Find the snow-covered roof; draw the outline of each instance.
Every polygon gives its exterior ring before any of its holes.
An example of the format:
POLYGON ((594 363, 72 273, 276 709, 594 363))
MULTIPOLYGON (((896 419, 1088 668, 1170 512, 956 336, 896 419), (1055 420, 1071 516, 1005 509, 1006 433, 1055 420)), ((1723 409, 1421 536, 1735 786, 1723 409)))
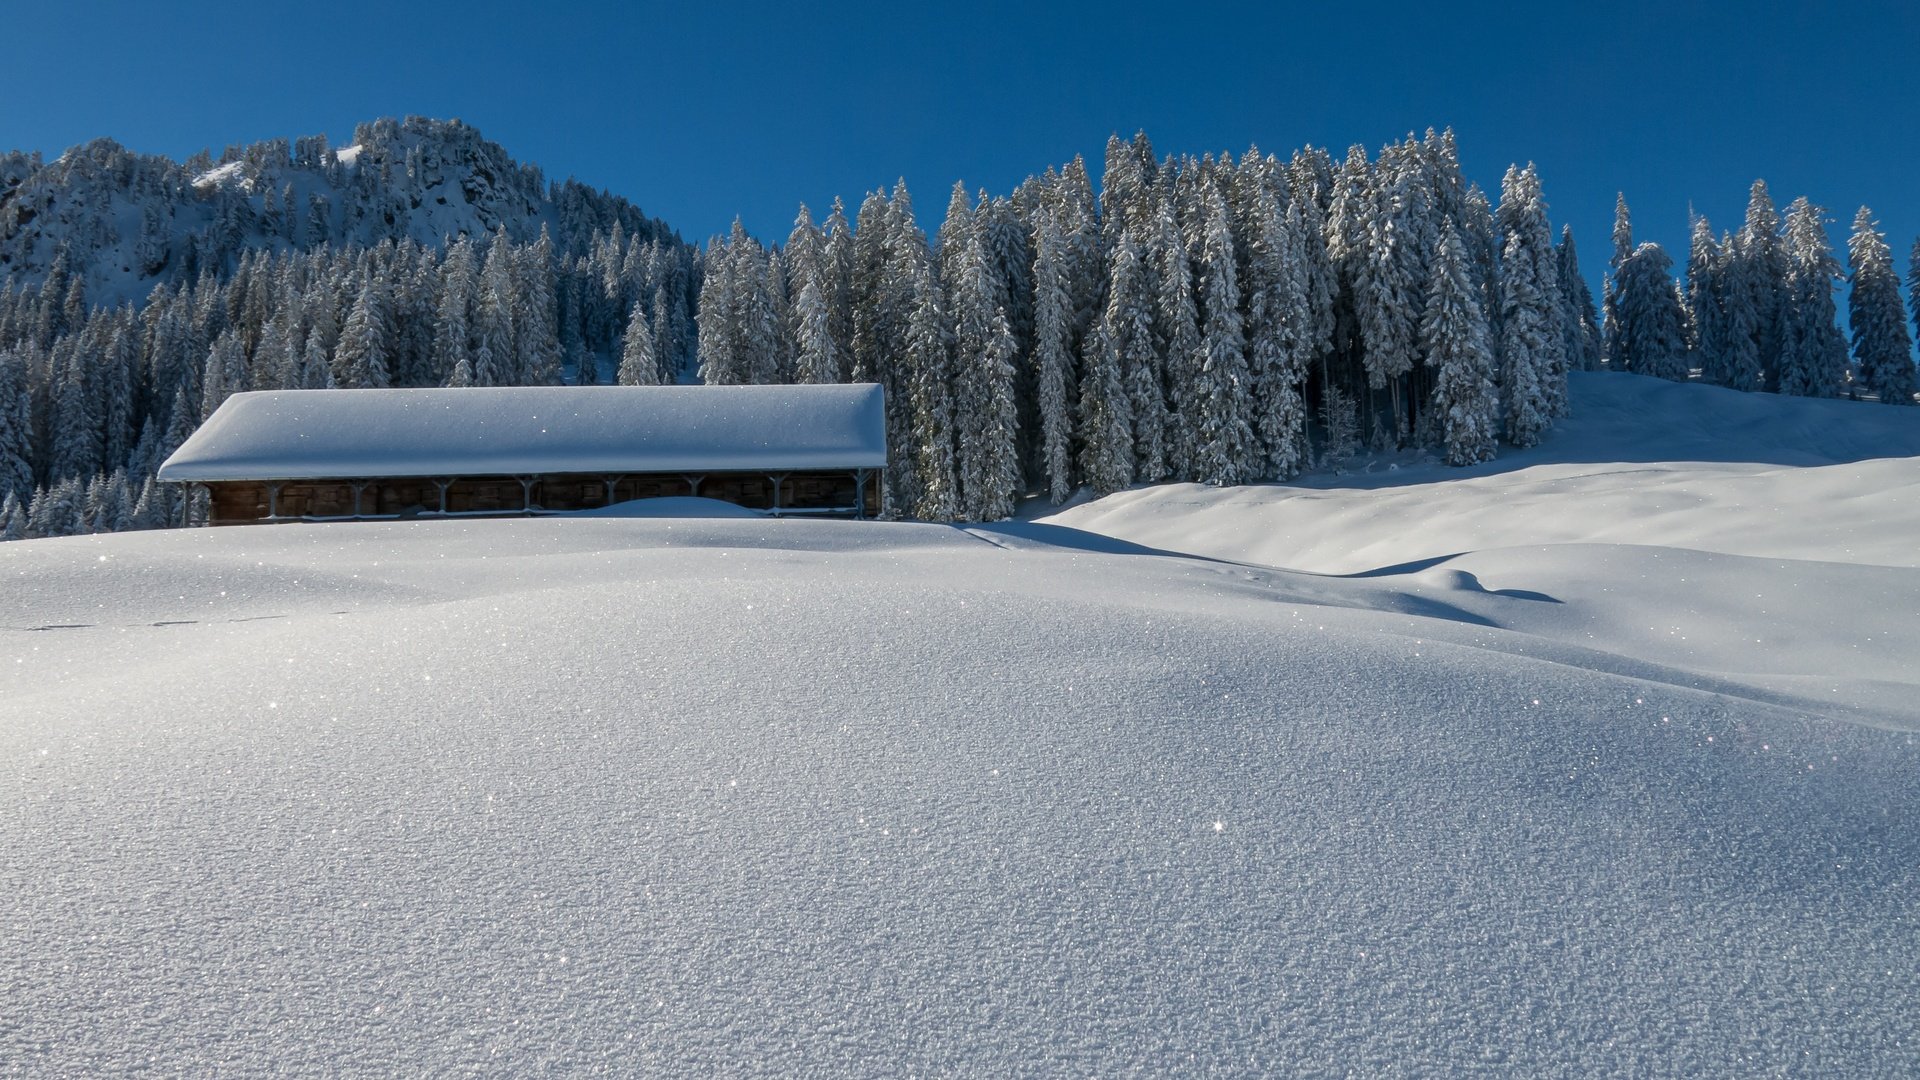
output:
POLYGON ((846 385, 579 387, 265 391, 234 394, 161 466, 158 477, 170 481, 196 481, 600 473, 706 472, 878 468, 887 462, 883 394, 878 384, 846 385))

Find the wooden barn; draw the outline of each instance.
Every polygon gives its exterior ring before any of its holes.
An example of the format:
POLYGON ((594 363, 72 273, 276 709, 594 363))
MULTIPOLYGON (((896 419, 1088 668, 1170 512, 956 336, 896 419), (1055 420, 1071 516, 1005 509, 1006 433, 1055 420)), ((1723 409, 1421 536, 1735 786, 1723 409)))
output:
POLYGON ((581 387, 264 391, 234 394, 160 467, 158 479, 209 489, 209 524, 523 515, 594 509, 635 499, 690 495, 718 499, 774 514, 866 517, 879 507, 880 473, 887 459, 883 389, 873 384, 844 385, 581 387))

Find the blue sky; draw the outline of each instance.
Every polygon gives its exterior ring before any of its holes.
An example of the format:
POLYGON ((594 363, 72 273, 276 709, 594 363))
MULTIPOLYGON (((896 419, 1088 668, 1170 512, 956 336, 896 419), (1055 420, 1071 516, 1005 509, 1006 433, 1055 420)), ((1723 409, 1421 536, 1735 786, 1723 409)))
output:
POLYGON ((171 157, 272 136, 348 135, 356 122, 384 115, 460 116, 522 160, 624 194, 697 241, 739 216, 762 237, 783 237, 799 200, 817 207, 905 176, 926 226, 936 226, 954 180, 999 192, 1079 151, 1096 167, 1107 134, 1145 128, 1161 153, 1379 144, 1430 125, 1456 128, 1469 177, 1493 189, 1509 161, 1537 161, 1556 223, 1573 224, 1591 276, 1603 269, 1615 191, 1625 190, 1642 238, 1663 241, 1683 260, 1690 203, 1722 227, 1737 226, 1752 179, 1765 176, 1782 206, 1801 193, 1830 208, 1839 241, 1859 204, 1872 205, 1904 266, 1920 221, 1920 5, 1872 0, 1845 5, 1640 3, 1542 5, 1524 16, 1493 3, 1248 4, 1160 3, 954 5, 697 3, 229 4, 5 3, 10 42, 0 144, 51 153, 100 135, 171 157))

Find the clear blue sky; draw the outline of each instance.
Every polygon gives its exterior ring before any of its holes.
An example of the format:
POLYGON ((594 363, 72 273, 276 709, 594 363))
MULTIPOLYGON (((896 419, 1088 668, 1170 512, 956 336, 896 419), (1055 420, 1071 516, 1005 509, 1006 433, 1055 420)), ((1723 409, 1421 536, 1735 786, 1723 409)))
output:
POLYGON ((3 1, 9 48, 1 144, 53 153, 101 134, 170 157, 271 136, 347 135, 356 121, 406 113, 465 119, 521 159, 627 196, 698 241, 740 215, 757 235, 782 238, 801 199, 817 207, 905 176, 925 226, 936 226, 955 179, 1002 194, 1025 176, 1084 152, 1095 169, 1107 134, 1145 128, 1161 153, 1379 144, 1427 125, 1455 127, 1469 176, 1493 190, 1509 161, 1537 161, 1556 223, 1573 224, 1591 276, 1604 265, 1615 190, 1625 190, 1643 239, 1661 240, 1683 261, 1689 203, 1723 227, 1737 226, 1751 180, 1765 176, 1781 205, 1803 192, 1830 209, 1840 239, 1858 204, 1870 204, 1888 231, 1902 269, 1920 224, 1920 3, 1872 0, 1843 4, 1546 3, 1524 16, 1492 3, 1183 3, 1019 4, 502 3, 74 3, 3 1))

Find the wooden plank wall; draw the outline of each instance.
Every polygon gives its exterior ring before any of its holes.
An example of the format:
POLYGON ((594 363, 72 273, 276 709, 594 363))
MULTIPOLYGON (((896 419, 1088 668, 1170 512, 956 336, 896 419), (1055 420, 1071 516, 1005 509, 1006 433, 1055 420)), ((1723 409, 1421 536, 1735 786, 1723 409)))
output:
MULTIPOLYGON (((270 503, 268 483, 256 481, 211 482, 210 524, 235 524, 267 520, 272 506, 281 518, 345 518, 355 515, 355 489, 352 481, 326 480, 282 482, 277 500, 270 503)), ((441 488, 432 478, 392 478, 365 482, 357 511, 363 516, 431 516, 440 512, 441 488)), ((527 491, 518 478, 508 477, 457 478, 446 486, 446 508, 449 513, 511 515, 525 512, 527 491)), ((779 501, 781 509, 842 511, 854 507, 858 488, 851 472, 794 472, 783 476, 779 501)), ((531 486, 532 506, 539 510, 564 511, 599 508, 608 504, 606 478, 598 474, 538 476, 531 486)), ((774 508, 774 483, 766 474, 716 473, 701 478, 698 495, 763 510, 774 508)), ((621 476, 614 484, 612 503, 694 493, 687 477, 676 473, 621 476)), ((867 515, 875 516, 880 505, 879 470, 868 474, 867 515)))

